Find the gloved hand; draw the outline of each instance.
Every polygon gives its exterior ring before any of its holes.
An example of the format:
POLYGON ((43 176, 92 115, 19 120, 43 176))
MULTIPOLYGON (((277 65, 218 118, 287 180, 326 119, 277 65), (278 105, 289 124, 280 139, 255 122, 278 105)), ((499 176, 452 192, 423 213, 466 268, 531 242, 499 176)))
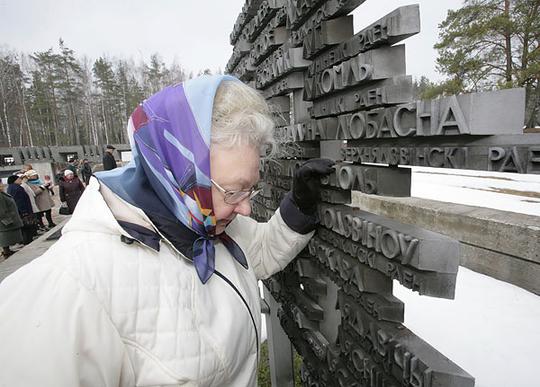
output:
POLYGON ((312 159, 307 161, 295 171, 293 182, 293 187, 292 191, 293 195, 293 199, 298 208, 305 214, 311 214, 315 212, 317 204, 320 200, 321 184, 320 179, 325 176, 333 172, 334 161, 329 159, 312 159))

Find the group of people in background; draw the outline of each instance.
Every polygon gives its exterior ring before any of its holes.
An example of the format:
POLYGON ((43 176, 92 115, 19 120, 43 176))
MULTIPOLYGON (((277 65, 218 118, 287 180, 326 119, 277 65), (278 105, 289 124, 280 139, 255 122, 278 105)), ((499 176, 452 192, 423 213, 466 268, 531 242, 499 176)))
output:
POLYGON ((38 233, 55 226, 52 217, 52 210, 54 203, 52 198, 54 194, 52 181, 45 175, 43 181, 31 165, 26 165, 23 171, 8 177, 7 182, 7 189, 1 191, 0 216, 0 244, 2 248, 2 254, 5 259, 14 253, 10 247, 18 243, 29 244, 38 233), (43 216, 47 221, 47 227, 43 221, 43 216))
MULTIPOLYGON (((7 258, 15 252, 10 247, 19 243, 26 245, 42 232, 56 226, 52 217, 52 211, 55 205, 53 197, 55 195, 54 184, 49 175, 44 175, 42 180, 31 164, 26 164, 22 170, 7 178, 7 189, 0 183, 0 245, 2 249, 1 256, 7 258), (43 223, 45 218, 47 225, 43 223)), ((58 190, 61 206, 65 211, 59 211, 63 214, 72 214, 85 188, 89 183, 93 170, 87 158, 80 161, 74 160, 62 171, 57 174, 58 190)), ((110 170, 117 167, 113 154, 115 148, 108 144, 103 159, 103 170, 110 170)))

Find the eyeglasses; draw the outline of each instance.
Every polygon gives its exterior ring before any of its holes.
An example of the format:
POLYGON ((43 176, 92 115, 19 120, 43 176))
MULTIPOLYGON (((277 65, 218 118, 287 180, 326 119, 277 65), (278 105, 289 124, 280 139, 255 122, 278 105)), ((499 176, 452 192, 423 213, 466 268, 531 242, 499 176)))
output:
POLYGON ((254 197, 262 190, 255 186, 247 190, 239 190, 237 191, 227 190, 223 188, 212 179, 211 181, 216 187, 224 196, 224 202, 231 205, 235 205, 239 203, 248 198, 250 199, 254 197))

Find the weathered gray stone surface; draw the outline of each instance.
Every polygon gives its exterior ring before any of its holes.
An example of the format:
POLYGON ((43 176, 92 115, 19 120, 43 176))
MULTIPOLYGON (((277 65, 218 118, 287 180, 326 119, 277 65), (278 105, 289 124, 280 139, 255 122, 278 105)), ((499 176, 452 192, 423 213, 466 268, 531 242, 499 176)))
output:
POLYGON ((362 292, 349 284, 344 284, 343 289, 341 293, 347 294, 354 298, 359 305, 368 313, 377 320, 404 323, 404 303, 392 295, 384 295, 373 293, 362 292))
POLYGON ((261 3, 261 5, 257 8, 257 12, 254 16, 245 26, 243 30, 242 35, 248 42, 253 42, 256 38, 264 29, 266 25, 274 16, 280 7, 281 8, 284 4, 284 0, 266 0, 261 3))
POLYGON ((448 237, 413 225, 402 223, 349 206, 337 206, 319 205, 321 224, 328 229, 367 248, 380 253, 390 260, 397 261, 401 264, 410 266, 420 270, 432 271, 442 273, 456 273, 459 265, 459 247, 456 241, 448 237))
MULTIPOLYGON (((371 194, 375 194, 389 196, 410 196, 411 186, 411 170, 408 168, 386 167, 381 166, 357 165, 342 163, 337 163, 335 167, 335 172, 320 180, 323 185, 340 189, 341 190, 353 190, 371 194)), ((269 163, 262 164, 262 170, 264 178, 283 177, 292 178, 297 168, 301 166, 304 161, 298 160, 280 160, 269 163)))
MULTIPOLYGON (((302 19, 302 23, 296 27, 295 25, 288 20, 288 24, 291 29, 291 37, 290 41, 292 46, 301 46, 305 37, 319 24, 323 21, 333 18, 346 15, 365 1, 366 0, 326 0, 319 4, 317 10, 308 17, 302 19)), ((304 2, 302 11, 304 16, 309 15, 309 7, 304 6, 309 2, 304 2)), ((315 5, 315 2, 311 2, 311 9, 315 5)), ((286 8, 290 11, 289 7, 286 8)))
POLYGON ((281 113, 286 113, 290 112, 290 99, 286 96, 280 96, 272 98, 271 98, 267 100, 267 102, 269 106, 272 113, 276 112, 281 113))
POLYGON ((401 76, 405 75, 405 45, 398 45, 391 47, 383 47, 360 54, 350 59, 344 61, 336 65, 323 68, 316 68, 316 66, 310 66, 305 88, 304 99, 310 100, 360 84, 375 80, 380 80, 397 76, 401 76))
POLYGON ((342 280, 349 283, 361 292, 378 293, 378 294, 391 295, 392 289, 392 278, 378 270, 376 266, 372 267, 361 263, 358 259, 332 246, 330 242, 316 236, 311 239, 309 243, 309 251, 312 257, 316 258, 342 280))
POLYGON ((348 329, 353 337, 357 335, 369 341, 374 348, 374 356, 389 366, 389 373, 398 380, 408 380, 414 385, 418 381, 431 380, 429 385, 436 386, 463 387, 474 386, 474 380, 471 376, 413 333, 400 324, 376 320, 351 298, 344 294, 339 294, 338 297, 340 310, 342 311, 342 328, 348 329))
POLYGON ((540 295, 540 218, 532 216, 484 208, 454 204, 416 198, 393 198, 355 193, 353 197, 353 204, 374 213, 392 218, 405 223, 412 223, 446 235, 462 242, 460 250, 460 260, 462 265, 476 271, 513 284, 540 295))
POLYGON ((466 134, 479 135, 522 134, 523 130, 525 97, 525 90, 520 88, 478 93, 473 93, 427 101, 420 101, 397 109, 394 113, 394 119, 400 122, 401 132, 405 132, 409 136, 460 135, 466 134), (504 106, 504 109, 493 109, 494 106, 504 106))
POLYGON ((351 190, 333 189, 321 189, 321 201, 331 204, 351 204, 351 190))
POLYGON ((477 272, 505 282, 513 284, 540 296, 540 264, 534 264, 515 255, 504 254, 496 251, 491 251, 487 249, 462 243, 460 248, 461 254, 460 259, 461 265, 477 272))
POLYGON ((305 1, 287 0, 287 22, 290 29, 297 30, 302 30, 302 27, 308 29, 312 28, 321 21, 334 17, 345 15, 356 8, 366 0, 330 0, 326 1, 320 0, 311 0, 305 1), (319 12, 314 12, 316 10, 319 12))
POLYGON ((247 53, 241 50, 240 51, 240 47, 234 47, 232 54, 229 60, 226 65, 225 70, 227 72, 232 72, 238 64, 240 61, 247 53))
POLYGON ((386 45, 392 45, 420 32, 420 17, 418 5, 412 5, 399 8, 385 16, 356 34, 350 39, 314 58, 312 66, 318 69, 322 69, 327 68, 361 53, 371 49, 386 45))
POLYGON ((235 76, 246 83, 248 83, 254 79, 255 74, 256 70, 256 66, 252 65, 253 59, 249 55, 245 55, 234 68, 231 72, 235 74, 235 76))
POLYGON ((303 58, 302 47, 289 47, 283 46, 280 47, 257 67, 256 76, 256 87, 260 89, 265 87, 282 77, 292 72, 305 69, 311 62, 303 58))
MULTIPOLYGON (((320 133, 320 139, 383 139, 414 138, 425 141, 422 137, 439 136, 484 135, 502 135, 523 134, 524 104, 524 89, 509 89, 490 92, 468 94, 427 101, 420 101, 398 106, 366 110, 322 119, 326 127, 334 129, 320 133), (507 108, 493 112, 492 104, 498 104, 507 108)), ((345 98, 324 98, 322 103, 315 101, 314 108, 322 114, 328 109, 335 112, 339 109, 347 110, 350 105, 345 98)), ((328 87, 320 78, 318 90, 310 91, 310 86, 304 87, 304 93, 312 93, 314 97, 332 91, 333 81, 328 81, 328 87)), ((320 125, 319 120, 313 120, 312 125, 320 125)), ((381 94, 379 104, 383 103, 384 96, 381 94)), ((473 136, 468 138, 469 142, 474 140, 473 136)), ((367 106, 368 102, 362 104, 367 106)))
POLYGON ((303 88, 304 80, 303 76, 303 72, 293 72, 282 78, 268 87, 269 88, 264 89, 262 93, 267 98, 287 94, 295 90, 303 88))
POLYGON ((287 41, 289 37, 289 31, 284 27, 285 19, 285 13, 284 8, 280 8, 258 36, 253 43, 253 48, 250 53, 250 57, 253 65, 258 65, 276 49, 287 41))
POLYGON ((339 163, 336 167, 335 173, 328 176, 327 178, 323 179, 323 183, 338 188, 346 190, 354 190, 370 194, 374 194, 386 196, 410 196, 411 188, 411 170, 408 168, 395 168, 375 166, 354 165, 339 163))
POLYGON ((420 294, 440 298, 453 299, 455 294, 456 273, 441 273, 430 271, 422 271, 401 263, 397 260, 390 259, 381 253, 345 238, 335 232, 319 229, 317 235, 313 237, 309 244, 310 253, 318 258, 320 262, 337 274, 343 280, 349 282, 357 287, 359 291, 373 293, 390 294, 382 288, 377 288, 378 285, 384 285, 384 280, 396 280, 404 286, 420 294))
POLYGON ((362 162, 395 165, 406 165, 442 168, 450 168, 536 174, 540 172, 540 134, 524 134, 522 135, 502 135, 486 137, 469 138, 457 137, 446 137, 427 140, 427 139, 394 138, 376 139, 368 141, 349 141, 342 151, 342 159, 351 162, 362 162))
POLYGON ((311 102, 304 101, 302 97, 304 92, 300 89, 297 89, 293 91, 291 98, 292 98, 293 113, 292 116, 292 123, 297 124, 295 123, 306 122, 310 120, 310 110, 312 106, 311 102))
POLYGON ((304 58, 309 59, 313 58, 322 51, 333 45, 335 45, 353 36, 353 21, 352 16, 344 16, 339 18, 323 21, 312 29, 313 30, 305 36, 303 43, 303 54, 304 58))
POLYGON ((371 83, 367 85, 361 85, 352 87, 346 90, 327 97, 322 97, 314 101, 311 115, 315 118, 339 115, 345 113, 366 110, 378 107, 400 104, 409 102, 413 100, 412 78, 409 76, 399 76, 371 83))

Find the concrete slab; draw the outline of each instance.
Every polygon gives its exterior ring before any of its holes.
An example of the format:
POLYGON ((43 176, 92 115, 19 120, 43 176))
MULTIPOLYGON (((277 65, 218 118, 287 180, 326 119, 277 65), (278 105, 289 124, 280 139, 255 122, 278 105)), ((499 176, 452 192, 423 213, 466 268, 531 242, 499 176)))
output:
POLYGON ((476 271, 513 284, 540 295, 540 217, 458 204, 452 204, 425 199, 413 198, 394 198, 363 194, 355 191, 352 196, 353 205, 374 213, 435 231, 461 241, 460 260, 461 265, 476 271))

